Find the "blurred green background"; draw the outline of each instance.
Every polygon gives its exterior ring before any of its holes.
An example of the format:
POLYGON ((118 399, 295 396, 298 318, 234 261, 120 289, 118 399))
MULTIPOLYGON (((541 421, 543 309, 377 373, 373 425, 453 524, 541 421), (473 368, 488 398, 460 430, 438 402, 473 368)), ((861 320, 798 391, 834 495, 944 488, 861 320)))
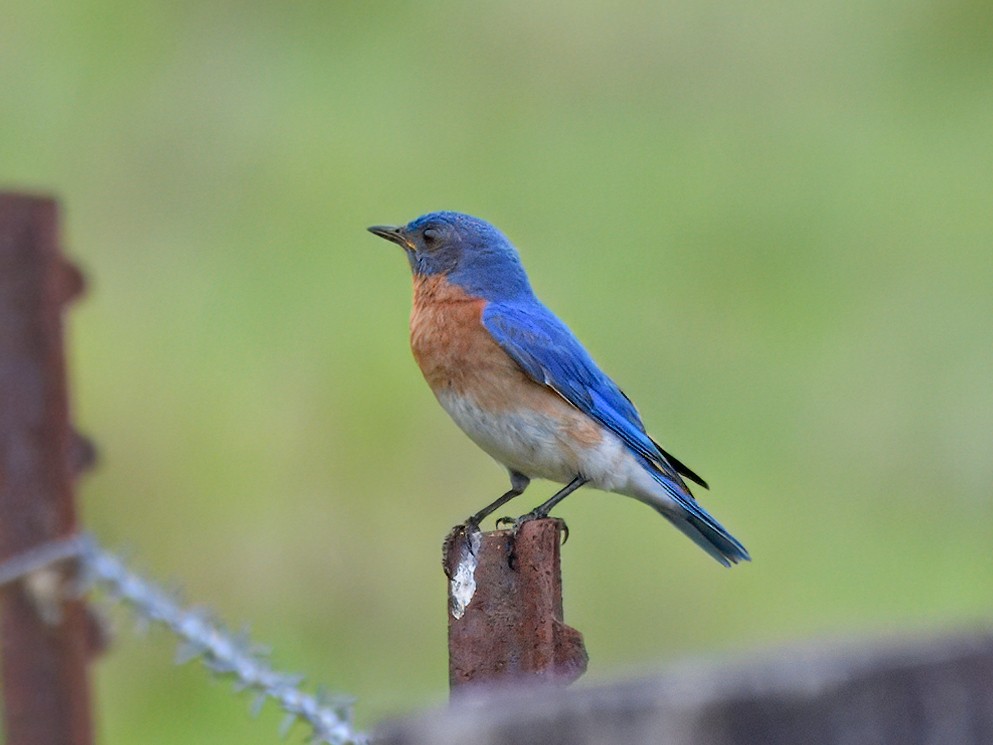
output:
MULTIPOLYGON (((101 448, 101 465, 81 489, 86 523, 108 544, 132 549, 137 564, 272 645, 276 664, 356 696, 360 724, 444 701, 447 695, 445 593, 438 546, 450 526, 505 490, 506 475, 449 423, 422 380, 407 348, 408 269, 399 251, 363 230, 440 208, 472 212, 497 224, 519 245, 537 290, 638 404, 651 432, 713 485, 700 499, 751 549, 753 564, 725 571, 641 504, 588 490, 568 499, 559 511, 573 531, 564 553, 566 620, 584 633, 591 658, 588 684, 697 654, 722 655, 799 639, 987 623, 993 599, 993 5, 973 0, 835 3, 599 2, 47 2, 7 0, 0 24, 0 181, 4 187, 56 193, 65 206, 65 245, 89 275, 90 293, 71 313, 69 328, 75 417, 101 448)), ((100 736, 103 743, 272 743, 280 716, 267 707, 260 723, 196 666, 172 667, 173 642, 160 632, 136 639, 120 615, 117 642, 96 670, 100 736)), ((514 507, 522 513, 552 493, 553 485, 538 482, 514 507)))

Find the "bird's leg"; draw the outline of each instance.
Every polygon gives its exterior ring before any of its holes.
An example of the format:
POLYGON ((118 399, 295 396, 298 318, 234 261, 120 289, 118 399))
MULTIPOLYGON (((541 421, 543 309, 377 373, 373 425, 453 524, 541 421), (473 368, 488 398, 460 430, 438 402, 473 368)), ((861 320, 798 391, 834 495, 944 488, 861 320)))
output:
MULTIPOLYGON (((515 534, 523 523, 533 520, 547 517, 551 510, 566 497, 588 482, 589 479, 581 475, 577 475, 574 479, 556 493, 549 499, 530 512, 515 519, 507 517, 501 518, 497 521, 498 525, 506 523, 512 524, 515 534)), ((568 529, 563 521, 563 527, 566 537, 568 537, 568 529)))
POLYGON ((479 526, 484 519, 494 511, 507 502, 523 493, 530 483, 530 478, 516 471, 510 471, 511 489, 506 492, 493 502, 469 517, 464 523, 454 526, 445 539, 442 546, 443 556, 442 562, 447 576, 451 576, 450 568, 452 550, 458 540, 468 538, 469 534, 479 531, 479 526))
POLYGON ((572 481, 560 490, 549 499, 538 507, 527 514, 533 518, 542 518, 547 517, 551 510, 566 497, 588 482, 589 479, 581 475, 577 475, 572 481))
POLYGON ((530 483, 530 478, 517 472, 511 471, 511 489, 506 492, 493 502, 468 518, 466 524, 478 527, 485 518, 504 504, 514 498, 521 495, 530 483))

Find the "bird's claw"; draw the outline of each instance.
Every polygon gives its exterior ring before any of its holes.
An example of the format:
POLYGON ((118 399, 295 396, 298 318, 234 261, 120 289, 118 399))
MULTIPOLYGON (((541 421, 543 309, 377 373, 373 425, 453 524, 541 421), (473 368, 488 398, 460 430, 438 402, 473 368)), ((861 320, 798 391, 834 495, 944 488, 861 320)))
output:
MULTIPOLYGON (((538 519, 548 519, 548 515, 541 514, 536 511, 532 511, 516 518, 506 516, 496 519, 496 527, 499 529, 502 525, 506 525, 511 531, 514 538, 518 534, 521 528, 526 523, 538 519)), ((550 518, 557 522, 563 534, 562 544, 564 545, 568 539, 569 535, 569 529, 565 521, 560 518, 550 518)))
POLYGON ((515 518, 508 516, 498 518, 495 522, 496 527, 499 529, 504 526, 511 531, 515 537, 522 526, 526 523, 536 519, 540 519, 540 515, 530 512, 515 518))
POLYGON ((560 530, 562 531, 563 535, 562 541, 561 545, 563 545, 568 541, 569 535, 569 530, 568 526, 566 522, 560 518, 556 518, 559 524, 560 530))

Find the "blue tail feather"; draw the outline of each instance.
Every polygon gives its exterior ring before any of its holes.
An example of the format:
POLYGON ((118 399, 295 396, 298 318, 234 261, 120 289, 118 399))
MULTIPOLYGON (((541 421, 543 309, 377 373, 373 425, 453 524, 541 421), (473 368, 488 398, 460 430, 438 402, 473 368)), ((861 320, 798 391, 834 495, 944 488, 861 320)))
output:
POLYGON ((663 484, 679 505, 676 511, 670 507, 655 506, 658 511, 713 558, 724 566, 729 567, 742 561, 750 561, 751 557, 745 547, 690 496, 676 493, 671 485, 663 484))

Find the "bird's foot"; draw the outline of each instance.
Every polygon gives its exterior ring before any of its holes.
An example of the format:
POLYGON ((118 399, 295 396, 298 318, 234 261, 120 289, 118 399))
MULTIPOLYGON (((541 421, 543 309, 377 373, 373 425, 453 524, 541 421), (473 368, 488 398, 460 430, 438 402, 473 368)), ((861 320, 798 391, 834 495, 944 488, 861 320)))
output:
POLYGON ((569 530, 565 521, 560 518, 551 518, 547 515, 542 513, 537 509, 516 518, 507 516, 496 519, 496 527, 499 528, 504 524, 512 531, 512 537, 516 538, 522 526, 528 522, 539 519, 554 519, 559 525, 559 527, 563 534, 562 545, 568 540, 569 534, 569 530))
POLYGON ((524 519, 524 515, 519 518, 513 518, 509 516, 503 516, 495 520, 495 525, 497 529, 501 529, 504 526, 516 530, 516 527, 519 521, 524 519))
POLYGON ((463 523, 454 526, 443 541, 442 552, 442 566, 447 577, 451 579, 456 568, 466 554, 475 554, 474 546, 478 546, 478 536, 480 532, 479 523, 470 517, 463 523))

